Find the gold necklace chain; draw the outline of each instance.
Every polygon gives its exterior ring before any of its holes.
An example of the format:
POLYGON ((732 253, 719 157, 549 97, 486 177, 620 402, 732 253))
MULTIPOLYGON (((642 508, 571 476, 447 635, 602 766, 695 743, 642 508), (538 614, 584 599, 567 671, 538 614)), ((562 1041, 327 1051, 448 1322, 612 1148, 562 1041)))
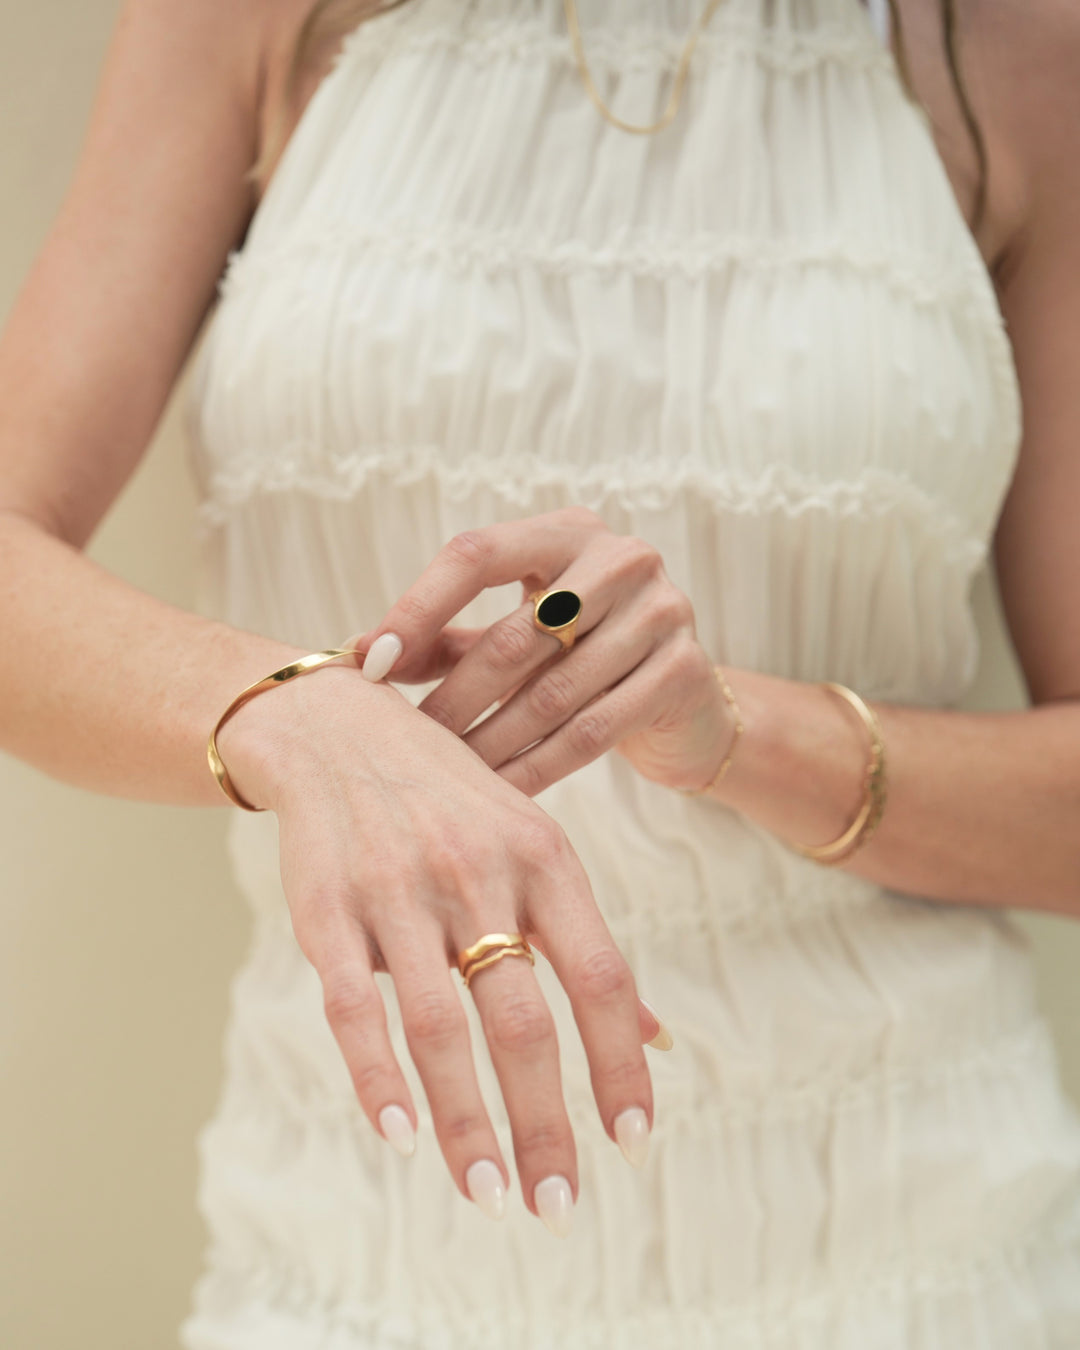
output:
POLYGON ((651 134, 665 128, 673 119, 678 107, 693 51, 701 32, 720 4, 722 0, 710 0, 684 47, 678 63, 668 103, 661 117, 654 123, 644 126, 630 124, 615 116, 603 102, 592 79, 584 54, 575 0, 563 0, 567 23, 579 72, 589 97, 603 116, 619 129, 636 134, 651 134))

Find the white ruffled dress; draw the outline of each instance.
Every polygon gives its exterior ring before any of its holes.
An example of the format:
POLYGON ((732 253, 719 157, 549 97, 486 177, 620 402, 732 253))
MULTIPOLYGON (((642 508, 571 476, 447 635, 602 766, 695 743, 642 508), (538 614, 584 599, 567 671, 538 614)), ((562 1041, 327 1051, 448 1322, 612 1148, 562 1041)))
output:
MULTIPOLYGON (((990 279, 955 202, 924 115, 905 98, 894 63, 858 0, 725 0, 698 46, 680 113, 663 134, 631 137, 600 118, 575 72, 560 0, 410 0, 355 29, 306 111, 242 248, 231 258, 193 383, 193 464, 200 488, 206 612, 316 650, 372 625, 456 530, 581 502, 660 548, 669 574, 694 602, 700 639, 715 659, 804 681, 838 679, 870 698, 944 708, 964 692, 979 648, 968 598, 1015 465, 1021 427, 1017 377, 990 279)), ((571 1237, 557 1240, 521 1204, 515 1173, 507 1219, 492 1224, 450 1182, 404 1039, 391 977, 379 974, 395 1045, 421 1114, 416 1156, 400 1159, 366 1121, 323 1013, 320 981, 296 945, 277 872, 276 817, 235 812, 230 853, 253 919, 251 947, 232 984, 221 1101, 200 1136, 200 1206, 211 1240, 181 1340, 187 1350, 1074 1350, 1080 1345, 1080 1120, 1061 1089, 1054 1045, 1037 1005, 1028 945, 1005 911, 926 902, 805 861, 733 812, 647 782, 609 755, 539 796, 576 845, 612 932, 676 1040, 670 1054, 650 1052, 656 1123, 646 1168, 631 1170, 601 1127, 570 1005, 543 959, 535 967, 555 1015, 582 1182, 571 1237)), ((604 98, 628 121, 659 115, 698 0, 578 0, 586 51, 604 98)), ((482 1086, 508 1160, 512 1141, 474 1006, 462 987, 482 1086)), ((519 602, 516 585, 483 595, 461 619, 486 624, 519 602)))

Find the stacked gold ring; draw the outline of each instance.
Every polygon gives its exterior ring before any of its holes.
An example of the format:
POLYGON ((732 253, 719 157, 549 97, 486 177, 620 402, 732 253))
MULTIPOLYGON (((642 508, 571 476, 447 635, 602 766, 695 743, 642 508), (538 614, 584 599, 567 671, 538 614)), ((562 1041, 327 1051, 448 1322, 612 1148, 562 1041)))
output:
POLYGON ((491 933, 484 936, 458 954, 458 967, 467 988, 474 974, 506 956, 526 956, 531 965, 535 965, 535 958, 527 940, 519 933, 491 933))

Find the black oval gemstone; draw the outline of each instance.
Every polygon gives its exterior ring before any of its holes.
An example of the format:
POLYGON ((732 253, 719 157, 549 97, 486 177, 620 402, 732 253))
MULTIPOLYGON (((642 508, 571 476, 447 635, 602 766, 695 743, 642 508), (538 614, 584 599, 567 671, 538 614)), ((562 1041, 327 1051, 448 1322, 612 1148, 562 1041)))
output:
POLYGON ((570 623, 581 611, 581 601, 577 594, 568 590, 556 590, 547 595, 540 603, 536 612, 537 619, 544 625, 554 628, 570 623))

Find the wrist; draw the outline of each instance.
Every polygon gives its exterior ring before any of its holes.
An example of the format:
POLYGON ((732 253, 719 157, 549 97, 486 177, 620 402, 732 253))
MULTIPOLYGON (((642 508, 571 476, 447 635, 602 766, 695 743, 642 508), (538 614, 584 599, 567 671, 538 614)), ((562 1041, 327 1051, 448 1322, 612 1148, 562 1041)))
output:
POLYGON ((819 841, 833 839, 845 828, 860 805, 865 778, 866 748, 860 726, 821 684, 800 682, 747 670, 728 672, 737 695, 745 730, 730 770, 707 794, 787 840, 819 841))
MULTIPOLYGON (((276 810, 286 787, 295 780, 306 761, 316 764, 340 751, 342 704, 347 704, 350 721, 363 729, 365 707, 377 718, 388 697, 399 701, 402 696, 390 687, 365 681, 355 664, 343 657, 258 692, 231 713, 218 732, 215 741, 233 787, 242 800, 262 809, 276 810)), ((286 665, 307 653, 299 649, 280 663, 286 665)))

